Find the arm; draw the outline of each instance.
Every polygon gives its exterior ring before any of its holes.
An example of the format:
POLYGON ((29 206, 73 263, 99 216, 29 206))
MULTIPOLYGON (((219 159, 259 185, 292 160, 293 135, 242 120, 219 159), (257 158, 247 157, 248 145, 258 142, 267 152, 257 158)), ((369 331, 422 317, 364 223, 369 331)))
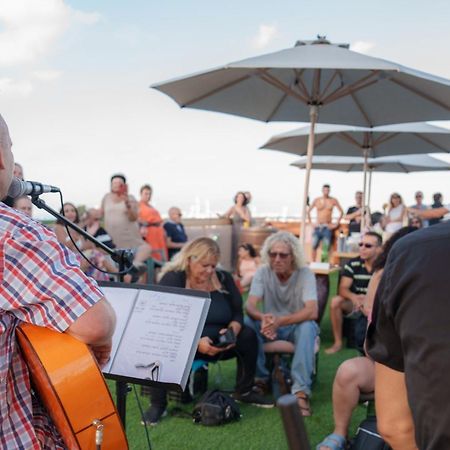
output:
POLYGON ((409 405, 407 400, 407 396, 404 373, 396 371, 376 362, 375 365, 375 397, 378 423, 377 424, 379 432, 394 450, 417 450, 414 435, 414 426, 409 405))
POLYGON ((235 210, 235 207, 233 206, 231 207, 225 212, 223 216, 220 217, 222 217, 230 219, 233 215, 235 210))
POLYGON ((263 314, 264 315, 258 308, 258 304, 262 301, 262 297, 261 297, 254 295, 249 295, 246 304, 245 308, 248 315, 255 320, 259 320, 260 322, 263 318, 263 314))
POLYGON ((125 200, 125 204, 127 212, 128 219, 132 222, 136 221, 138 218, 138 205, 136 200, 131 196, 127 196, 129 197, 125 200))
POLYGON ((235 210, 240 217, 245 221, 249 222, 251 221, 251 217, 248 208, 244 207, 239 207, 239 206, 235 208, 235 210))
POLYGON ((231 275, 227 272, 220 272, 225 276, 224 283, 225 287, 229 293, 227 296, 230 300, 233 313, 232 319, 228 325, 228 327, 232 328, 236 336, 238 335, 242 327, 243 321, 243 306, 242 297, 231 275))
POLYGON ((169 236, 166 237, 166 242, 167 248, 172 249, 180 249, 186 244, 184 243, 177 243, 173 242, 169 236))
POLYGON ((307 300, 304 307, 300 310, 288 315, 282 316, 277 316, 276 319, 277 327, 295 324, 310 320, 316 320, 318 317, 318 305, 316 300, 307 300))
POLYGON ((339 212, 339 216, 337 222, 337 226, 339 225, 340 221, 341 221, 344 214, 344 212, 338 200, 336 198, 335 200, 335 206, 338 210, 339 212))
POLYGON ((373 305, 374 300, 377 289, 382 276, 383 270, 381 269, 374 273, 370 279, 363 305, 363 312, 367 317, 371 317, 373 305))
POLYGON ((346 213, 348 214, 344 215, 344 219, 349 221, 357 219, 359 217, 361 217, 361 209, 357 209, 356 211, 352 213, 346 213))
POLYGON ((445 207, 440 207, 442 208, 438 208, 423 210, 419 210, 411 208, 408 209, 408 212, 412 214, 421 218, 426 219, 440 218, 450 212, 449 208, 445 207))
POLYGON ((339 286, 339 294, 340 296, 352 301, 353 305, 360 307, 365 296, 360 295, 353 293, 350 289, 353 283, 353 279, 349 277, 344 275, 341 279, 339 286))
POLYGON ((83 314, 74 322, 69 327, 66 332, 81 341, 90 346, 100 366, 105 365, 108 360, 111 351, 112 337, 115 327, 116 319, 114 311, 108 302, 103 298, 83 314))

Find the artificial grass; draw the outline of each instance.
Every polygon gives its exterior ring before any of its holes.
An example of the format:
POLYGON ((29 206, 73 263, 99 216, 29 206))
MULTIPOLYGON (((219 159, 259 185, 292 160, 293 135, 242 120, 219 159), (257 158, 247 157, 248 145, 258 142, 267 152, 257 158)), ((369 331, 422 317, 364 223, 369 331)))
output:
MULTIPOLYGON (((193 450, 265 450, 286 449, 287 445, 279 411, 275 408, 267 409, 241 404, 242 419, 238 422, 216 427, 207 427, 195 424, 188 418, 175 416, 171 414, 179 406, 172 401, 169 405, 169 414, 157 426, 148 428, 153 450, 176 450, 180 449, 193 450)), ((323 350, 332 344, 331 327, 327 310, 321 324, 321 346, 317 381, 313 389, 312 405, 313 415, 304 419, 312 450, 328 434, 333 431, 333 422, 331 397, 333 380, 339 363, 358 354, 355 350, 345 349, 333 355, 326 355, 323 350)), ((127 434, 131 450, 144 450, 148 448, 144 428, 140 423, 140 414, 134 393, 129 393, 127 401, 127 434)), ((232 389, 235 375, 235 360, 230 360, 210 365, 209 374, 209 388, 232 389)), ((357 425, 365 418, 366 411, 365 406, 359 406, 353 414, 350 430, 350 436, 354 435, 357 425)), ((149 401, 147 397, 138 396, 144 409, 148 407, 149 401)), ((193 404, 180 406, 187 413, 192 412, 193 404)), ((112 391, 114 392, 114 383, 109 382, 112 391)), ((330 297, 336 293, 331 289, 330 297)), ((137 385, 137 393, 141 392, 137 385)))

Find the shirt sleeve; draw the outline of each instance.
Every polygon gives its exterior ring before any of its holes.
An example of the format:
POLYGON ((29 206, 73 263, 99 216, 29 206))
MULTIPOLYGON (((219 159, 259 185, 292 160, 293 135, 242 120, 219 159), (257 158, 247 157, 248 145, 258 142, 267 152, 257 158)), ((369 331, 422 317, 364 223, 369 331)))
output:
POLYGON ((305 271, 304 269, 304 274, 302 282, 302 298, 303 302, 308 301, 316 301, 318 300, 316 279, 314 273, 307 267, 305 271))
POLYGON ((252 280, 251 287, 250 286, 249 296, 255 296, 259 298, 263 298, 264 296, 264 267, 260 267, 256 272, 252 280))
POLYGON ((18 236, 7 236, 0 246, 2 289, 0 300, 1 308, 14 314, 19 320, 63 332, 81 315, 104 296, 93 279, 89 278, 81 271, 76 256, 68 249, 59 243, 53 233, 48 232, 39 237, 32 233, 25 233, 18 236))
POLYGON ((342 272, 342 276, 343 276, 354 279, 353 278, 354 276, 354 271, 350 264, 350 262, 348 262, 348 263, 344 265, 344 268, 342 272))

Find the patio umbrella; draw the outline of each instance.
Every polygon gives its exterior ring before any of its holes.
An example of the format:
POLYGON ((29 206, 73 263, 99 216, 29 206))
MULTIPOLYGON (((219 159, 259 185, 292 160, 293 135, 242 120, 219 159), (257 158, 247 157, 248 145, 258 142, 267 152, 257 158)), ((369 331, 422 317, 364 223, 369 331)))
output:
POLYGON ((320 37, 315 41, 300 41, 292 48, 228 64, 214 69, 153 85, 157 89, 172 97, 180 106, 222 112, 264 121, 293 121, 310 122, 308 150, 308 165, 306 173, 302 217, 304 224, 306 216, 306 200, 308 195, 310 167, 314 146, 314 129, 320 113, 322 122, 349 124, 359 126, 375 126, 391 123, 446 119, 450 118, 450 81, 387 61, 350 51, 347 44, 335 45, 320 37))
MULTIPOLYGON (((436 126, 423 122, 380 126, 371 128, 367 127, 353 127, 345 125, 317 124, 315 131, 315 155, 358 156, 363 156, 366 163, 371 159, 389 155, 440 153, 450 153, 450 129, 436 126)), ((306 155, 309 135, 309 127, 303 127, 292 131, 273 136, 261 148, 281 151, 301 155, 306 155)), ((366 177, 370 169, 367 165, 358 170, 364 171, 363 205, 366 205, 366 177)), ((364 227, 364 217, 360 226, 364 227)))
MULTIPOLYGON (((312 168, 319 170, 329 170, 347 172, 362 172, 367 168, 369 173, 368 188, 368 204, 370 207, 370 199, 372 172, 383 172, 406 173, 426 171, 441 171, 450 170, 450 163, 441 160, 425 154, 416 154, 412 155, 403 155, 364 159, 360 157, 332 156, 313 156, 312 168)), ((290 164, 304 170, 307 166, 307 158, 304 157, 290 164)), ((363 229, 363 221, 360 228, 363 229)), ((366 190, 366 184, 363 189, 366 190)))

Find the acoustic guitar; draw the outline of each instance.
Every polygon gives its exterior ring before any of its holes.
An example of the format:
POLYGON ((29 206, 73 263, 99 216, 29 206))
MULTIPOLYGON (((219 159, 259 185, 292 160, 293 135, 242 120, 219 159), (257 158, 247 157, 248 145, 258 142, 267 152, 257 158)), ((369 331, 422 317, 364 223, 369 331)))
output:
POLYGON ((128 450, 128 444, 122 425, 110 393, 97 362, 87 346, 66 333, 59 333, 49 329, 28 324, 21 324, 16 332, 18 342, 30 372, 33 385, 61 435, 67 448, 71 450, 128 450))

